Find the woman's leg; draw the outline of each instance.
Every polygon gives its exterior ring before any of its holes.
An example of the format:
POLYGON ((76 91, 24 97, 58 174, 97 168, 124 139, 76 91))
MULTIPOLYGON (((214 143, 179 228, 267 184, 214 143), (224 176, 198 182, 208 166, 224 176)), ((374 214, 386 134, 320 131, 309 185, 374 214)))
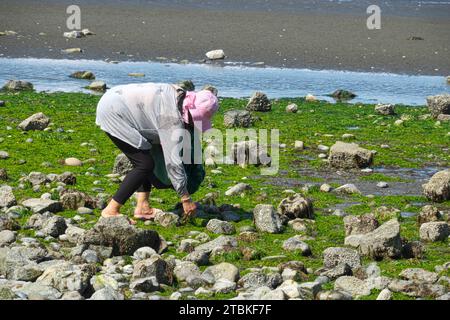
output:
POLYGON ((127 157, 133 163, 133 168, 126 176, 115 195, 114 194, 113 199, 103 211, 102 216, 110 216, 119 214, 120 207, 131 197, 133 193, 139 189, 145 193, 149 192, 151 185, 149 181, 149 177, 153 171, 154 165, 153 159, 148 151, 137 149, 118 139, 108 134, 111 139, 116 145, 127 157))

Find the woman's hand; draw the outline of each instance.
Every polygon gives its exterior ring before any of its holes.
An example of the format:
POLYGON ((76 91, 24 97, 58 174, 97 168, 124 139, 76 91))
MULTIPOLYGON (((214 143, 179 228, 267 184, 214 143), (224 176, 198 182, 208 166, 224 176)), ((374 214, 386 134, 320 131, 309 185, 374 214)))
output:
POLYGON ((191 196, 183 196, 181 199, 181 200, 183 207, 184 212, 183 217, 183 222, 188 222, 186 221, 196 213, 197 207, 190 197, 191 196))

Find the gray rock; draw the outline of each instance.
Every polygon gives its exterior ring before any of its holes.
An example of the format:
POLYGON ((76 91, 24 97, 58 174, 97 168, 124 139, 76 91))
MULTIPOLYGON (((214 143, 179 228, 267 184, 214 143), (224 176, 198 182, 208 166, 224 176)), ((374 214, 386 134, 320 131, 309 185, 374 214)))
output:
POLYGON ((229 293, 235 291, 236 287, 236 283, 229 280, 220 278, 214 284, 212 288, 213 291, 217 293, 222 293, 224 294, 229 293))
POLYGON ((130 283, 130 289, 142 292, 146 292, 146 293, 158 291, 160 290, 160 285, 157 280, 156 277, 146 277, 148 278, 143 278, 135 280, 130 283))
POLYGON ((333 190, 334 193, 343 194, 350 194, 348 195, 357 194, 361 194, 361 191, 353 184, 345 184, 333 190))
POLYGON ((174 275, 178 282, 182 282, 186 281, 188 277, 193 276, 198 276, 198 278, 201 274, 199 267, 194 263, 189 261, 185 261, 178 263, 175 267, 173 271, 174 275))
POLYGON ((173 270, 171 266, 164 260, 160 256, 155 255, 147 259, 139 261, 135 264, 132 277, 134 280, 142 278, 155 277, 158 283, 163 284, 171 285, 173 282, 173 270))
POLYGON ((345 276, 338 278, 335 282, 335 284, 334 289, 340 291, 344 291, 350 294, 354 297, 365 296, 370 295, 371 291, 370 290, 367 286, 365 282, 355 277, 351 276, 345 276))
POLYGON ((99 258, 97 252, 93 250, 88 249, 83 252, 81 256, 83 260, 87 263, 95 264, 95 263, 99 262, 99 258))
POLYGON ((13 231, 7 230, 3 230, 1 231, 0 232, 0 247, 2 247, 10 244, 16 241, 16 235, 13 231))
POLYGON ((55 238, 65 233, 67 226, 64 218, 59 216, 54 216, 44 221, 42 227, 40 231, 44 233, 44 235, 49 236, 55 237, 55 238))
POLYGON ((310 248, 308 244, 301 240, 303 238, 302 237, 298 235, 288 239, 283 242, 282 248, 287 251, 294 251, 298 252, 302 255, 304 256, 308 256, 312 254, 310 248))
POLYGON ((286 106, 286 112, 289 113, 297 113, 298 111, 298 105, 294 103, 292 103, 286 106))
POLYGON ((280 233, 282 230, 282 222, 278 213, 274 209, 272 205, 266 205, 260 204, 255 207, 253 211, 255 227, 261 232, 276 233, 280 233))
POLYGON ((143 260, 149 258, 157 253, 153 248, 149 247, 142 247, 138 249, 133 253, 133 257, 138 260, 143 260))
POLYGON ((15 197, 13 193, 13 189, 9 186, 5 185, 0 187, 0 208, 7 208, 16 205, 17 202, 15 197))
POLYGON ((250 112, 246 110, 230 110, 224 113, 224 126, 228 128, 239 127, 247 128, 251 126, 253 124, 254 120, 250 112))
POLYGON ((403 245, 402 250, 402 257, 406 259, 419 259, 423 258, 424 249, 424 245, 419 241, 412 241, 403 245))
POLYGON ((373 231, 380 226, 374 215, 370 214, 365 214, 367 215, 355 216, 350 215, 344 217, 343 221, 344 221, 345 232, 346 236, 354 234, 365 234, 373 231))
POLYGON ((342 276, 349 276, 353 275, 351 267, 346 263, 340 263, 333 268, 324 272, 321 273, 321 276, 324 276, 332 280, 334 280, 342 276))
POLYGON ((351 294, 345 292, 333 290, 331 291, 323 291, 318 293, 317 298, 319 300, 352 300, 352 298, 351 294))
POLYGON ((161 210, 158 210, 155 215, 154 221, 163 227, 167 228, 168 227, 172 227, 176 226, 180 224, 180 217, 177 215, 171 212, 165 212, 161 210))
POLYGON ((76 183, 76 176, 71 172, 67 171, 63 173, 56 176, 56 181, 61 182, 67 185, 75 185, 76 183))
POLYGON ((8 215, 0 215, 0 231, 7 230, 13 230, 11 231, 19 230, 20 228, 20 226, 17 221, 12 218, 8 215))
POLYGON ((78 291, 80 294, 84 294, 89 287, 91 278, 95 272, 95 267, 88 265, 75 265, 68 262, 63 262, 58 264, 48 267, 36 281, 37 283, 54 287, 61 292, 70 291, 78 291))
POLYGON ((45 183, 49 182, 49 180, 45 174, 41 172, 30 172, 27 179, 33 186, 45 184, 45 183))
POLYGON ((294 194, 282 200, 279 205, 277 210, 279 215, 286 220, 290 220, 298 218, 314 219, 314 214, 313 205, 311 200, 302 196, 299 194, 294 194))
POLYGON ((210 253, 213 251, 228 251, 233 250, 238 248, 238 243, 236 237, 232 236, 221 235, 213 240, 200 245, 195 248, 195 251, 204 251, 210 253))
POLYGON ((233 234, 236 232, 234 225, 229 222, 223 221, 216 219, 211 219, 213 220, 209 220, 208 225, 207 223, 206 229, 211 232, 218 234, 224 234, 228 235, 233 234))
POLYGON ((0 159, 3 159, 4 160, 9 158, 9 153, 5 151, 0 151, 0 159))
POLYGON ((8 175, 6 169, 2 168, 0 168, 0 181, 7 181, 8 179, 8 175))
POLYGON ((448 94, 441 94, 443 95, 439 95, 431 96, 427 97, 427 102, 428 108, 433 117, 436 117, 441 114, 450 114, 450 95, 448 94))
POLYGON ((18 80, 8 80, 4 86, 3 85, 3 90, 8 91, 29 91, 33 90, 33 86, 32 83, 26 81, 18 80))
POLYGON ((360 239, 358 249, 360 254, 368 256, 376 260, 384 258, 399 258, 401 255, 402 245, 400 235, 400 225, 396 219, 392 219, 371 232, 366 234, 360 239))
POLYGON ((421 225, 419 231, 420 236, 421 240, 434 242, 439 241, 443 241, 448 237, 450 233, 450 229, 448 223, 444 222, 429 222, 421 225))
POLYGON ((60 201, 63 207, 64 208, 70 210, 76 210, 81 207, 95 208, 95 201, 92 197, 85 193, 74 189, 68 189, 64 190, 60 193, 60 201))
POLYGON ((91 296, 89 300, 124 300, 124 296, 120 293, 116 291, 109 287, 104 288, 97 291, 91 296))
POLYGON ((271 102, 265 94, 261 92, 255 92, 249 100, 249 101, 246 107, 246 110, 251 111, 255 111, 266 112, 271 110, 272 106, 271 102))
POLYGON ((50 118, 49 118, 41 112, 34 114, 21 122, 18 126, 21 129, 25 131, 34 130, 43 130, 47 127, 50 122, 50 118))
POLYGON ((22 203, 23 206, 29 209, 34 213, 43 213, 47 211, 55 213, 61 211, 62 211, 62 206, 60 202, 58 201, 46 199, 36 198, 32 198, 24 201, 22 203))
POLYGON ((94 80, 95 78, 95 74, 90 71, 78 71, 73 73, 68 77, 79 79, 94 80))
POLYGON ((163 252, 166 248, 166 243, 155 231, 138 229, 130 224, 126 217, 122 216, 117 217, 101 218, 93 227, 93 228, 83 233, 80 239, 81 243, 106 246, 112 247, 112 255, 131 255, 139 248, 149 246, 159 253, 163 252))
POLYGON ((68 226, 65 232, 65 236, 67 237, 67 241, 68 241, 71 243, 76 244, 81 243, 81 242, 86 231, 87 230, 74 226, 70 225, 72 226, 68 226))
POLYGON ((238 184, 228 189, 225 193, 226 196, 233 196, 238 195, 248 190, 251 190, 252 188, 251 186, 245 183, 238 183, 238 184))
POLYGON ((324 250, 323 255, 324 259, 324 268, 331 269, 339 265, 344 263, 348 265, 352 268, 356 268, 361 266, 361 258, 357 251, 353 249, 337 247, 331 247, 324 250))
POLYGON ((429 205, 425 205, 427 206, 422 207, 421 211, 418 216, 417 221, 419 225, 423 224, 423 223, 439 221, 441 217, 439 210, 435 206, 429 205))
POLYGON ((441 285, 427 283, 425 282, 419 282, 408 280, 401 280, 395 279, 389 284, 388 289, 394 292, 398 292, 414 297, 433 297, 435 298, 442 295, 446 293, 445 287, 441 285))
POLYGON ((219 264, 211 266, 205 269, 205 270, 202 274, 203 278, 208 280, 208 282, 213 283, 220 279, 225 279, 231 282, 236 282, 239 278, 239 270, 235 265, 228 263, 224 262, 219 264))
POLYGON ((393 104, 379 104, 375 106, 375 112, 382 115, 395 115, 395 108, 393 104))
POLYGON ((185 257, 184 260, 187 261, 193 262, 198 265, 208 265, 209 263, 210 251, 206 250, 194 250, 185 257))
POLYGON ((433 175, 432 177, 426 184, 422 185, 424 195, 430 200, 436 202, 442 202, 450 199, 450 170, 449 169, 440 171, 433 175))
POLYGON ((89 208, 85 207, 80 207, 77 209, 77 213, 83 215, 88 215, 93 214, 93 210, 89 208))
POLYGON ((56 300, 61 297, 61 293, 57 290, 51 286, 47 285, 43 285, 39 283, 30 283, 30 282, 25 284, 20 288, 15 291, 18 293, 24 293, 29 300, 56 300))
POLYGON ((60 299, 63 300, 75 300, 73 301, 81 300, 85 300, 85 298, 77 291, 71 291, 64 293, 60 299))
POLYGON ((96 91, 102 92, 106 91, 107 87, 106 83, 103 81, 94 81, 88 85, 87 88, 91 90, 96 91))
POLYGON ((392 292, 388 289, 386 288, 381 291, 377 297, 376 300, 392 300, 392 292))
POLYGON ((389 285, 392 280, 391 278, 383 276, 377 276, 375 277, 370 277, 365 280, 365 282, 367 286, 370 290, 374 289, 381 290, 386 289, 389 285))
POLYGON ((286 300, 286 296, 283 291, 279 289, 275 289, 268 292, 261 296, 259 300, 286 300))
POLYGON ((440 276, 436 273, 432 272, 419 268, 407 268, 409 269, 404 269, 400 274, 400 278, 407 280, 419 281, 420 282, 434 283, 438 281, 439 277, 440 276))
POLYGON ((360 147, 354 143, 345 143, 338 140, 330 149, 330 155, 328 159, 330 165, 333 167, 345 169, 361 168, 365 168, 371 165, 373 161, 373 153, 369 150, 360 147))
POLYGON ((244 289, 255 289, 260 287, 265 286, 269 287, 270 289, 274 289, 280 285, 283 281, 281 275, 278 273, 269 273, 269 274, 261 272, 250 272, 239 279, 238 285, 244 289))

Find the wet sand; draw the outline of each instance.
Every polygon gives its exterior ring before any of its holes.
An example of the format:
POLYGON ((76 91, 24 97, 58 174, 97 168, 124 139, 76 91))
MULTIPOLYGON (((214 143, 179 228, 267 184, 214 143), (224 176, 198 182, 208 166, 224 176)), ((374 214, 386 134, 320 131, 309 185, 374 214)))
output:
POLYGON ((130 60, 139 61, 154 60, 158 57, 195 62, 203 60, 205 51, 222 48, 227 56, 225 61, 248 62, 263 62, 268 66, 362 71, 389 72, 448 76, 450 72, 450 21, 446 16, 450 6, 394 6, 382 7, 382 29, 373 31, 366 28, 365 2, 336 3, 307 0, 291 3, 287 0, 264 2, 253 0, 243 5, 238 1, 219 2, 215 1, 171 1, 169 6, 166 1, 111 1, 105 4, 97 0, 86 0, 78 1, 82 11, 82 28, 88 28, 97 34, 81 39, 65 39, 62 34, 67 31, 65 23, 67 6, 73 1, 57 0, 30 1, 2 0, 0 4, 0 30, 15 30, 18 36, 0 36, 0 56, 5 57, 19 57, 130 60), (62 54, 61 49, 80 47, 85 51, 80 54, 62 54), (411 36, 420 37, 425 40, 408 40, 411 36))

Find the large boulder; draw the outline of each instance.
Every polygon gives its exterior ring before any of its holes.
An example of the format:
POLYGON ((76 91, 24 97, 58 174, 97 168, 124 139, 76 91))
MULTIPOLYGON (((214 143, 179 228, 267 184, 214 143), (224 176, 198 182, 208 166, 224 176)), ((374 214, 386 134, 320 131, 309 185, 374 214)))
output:
POLYGON ((125 175, 126 174, 133 169, 133 165, 132 164, 126 156, 125 154, 121 153, 115 158, 114 164, 112 172, 115 174, 125 175))
POLYGON ((352 99, 356 97, 356 94, 353 93, 349 91, 341 89, 339 89, 335 91, 329 95, 337 100, 348 100, 352 99))
POLYGON ((443 95, 439 95, 431 96, 427 97, 427 102, 428 108, 433 117, 437 117, 441 114, 450 114, 450 94, 441 94, 443 95))
POLYGON ((359 145, 354 143, 348 143, 337 141, 330 149, 330 154, 328 160, 330 165, 337 168, 349 169, 358 168, 365 168, 371 165, 373 161, 373 153, 369 150, 359 147, 359 145))
POLYGON ((32 83, 26 81, 18 80, 8 80, 4 86, 3 85, 3 90, 8 91, 31 91, 34 89, 32 83))
POLYGON ((311 250, 309 245, 303 241, 302 242, 302 237, 298 235, 295 236, 288 239, 283 242, 282 248, 287 251, 294 251, 299 253, 304 256, 310 256, 311 254, 311 250))
POLYGON ((220 60, 225 58, 225 54, 223 50, 222 49, 218 49, 216 50, 212 50, 205 53, 206 57, 211 60, 220 60))
POLYGON ((422 185, 424 195, 430 200, 436 202, 442 202, 450 199, 450 169, 440 171, 433 175, 427 183, 422 185))
POLYGON ((150 247, 161 254, 166 248, 166 243, 158 234, 158 233, 152 230, 143 230, 131 225, 127 218, 123 216, 116 217, 100 218, 93 228, 84 233, 80 239, 81 243, 88 245, 99 245, 112 247, 113 250, 112 255, 131 255, 138 249, 142 247, 150 247))
POLYGON ((439 241, 443 241, 448 238, 450 234, 450 230, 449 226, 447 222, 430 222, 426 223, 423 223, 420 228, 419 231, 420 236, 421 240, 434 242, 439 241))
POLYGON ((373 231, 380 226, 374 215, 370 214, 365 214, 367 215, 355 216, 349 215, 344 217, 343 221, 344 221, 345 232, 346 236, 354 234, 365 234, 373 231))
POLYGON ((0 208, 7 208, 16 205, 16 199, 12 191, 12 188, 9 186, 5 185, 0 187, 0 208))
POLYGON ((239 127, 247 128, 251 126, 253 124, 254 120, 250 112, 246 110, 230 110, 224 113, 224 126, 228 128, 239 127))
POLYGON ((47 211, 55 213, 58 212, 62 211, 62 206, 60 202, 55 200, 47 199, 36 198, 33 198, 25 200, 22 203, 23 206, 29 209, 34 213, 43 213, 47 211))
POLYGON ((21 122, 18 126, 21 129, 25 131, 34 130, 43 130, 47 127, 50 122, 50 118, 49 118, 44 114, 41 112, 34 114, 21 122))
POLYGON ((299 194, 294 194, 282 200, 278 206, 277 213, 285 220, 292 220, 298 218, 314 219, 313 203, 310 199, 306 198, 299 194))
POLYGON ((246 109, 249 111, 255 111, 266 112, 271 110, 272 106, 271 102, 265 94, 261 92, 255 92, 249 100, 248 105, 247 103, 246 109))
POLYGON ((358 240, 355 244, 362 255, 365 255, 377 260, 385 258, 400 258, 402 246, 400 235, 400 225, 396 218, 389 221, 383 224, 375 230, 369 233, 360 236, 358 240))
POLYGON ((275 210, 272 205, 266 205, 260 204, 255 207, 253 211, 255 227, 260 231, 264 232, 273 233, 280 233, 282 230, 282 222, 279 216, 275 210))

